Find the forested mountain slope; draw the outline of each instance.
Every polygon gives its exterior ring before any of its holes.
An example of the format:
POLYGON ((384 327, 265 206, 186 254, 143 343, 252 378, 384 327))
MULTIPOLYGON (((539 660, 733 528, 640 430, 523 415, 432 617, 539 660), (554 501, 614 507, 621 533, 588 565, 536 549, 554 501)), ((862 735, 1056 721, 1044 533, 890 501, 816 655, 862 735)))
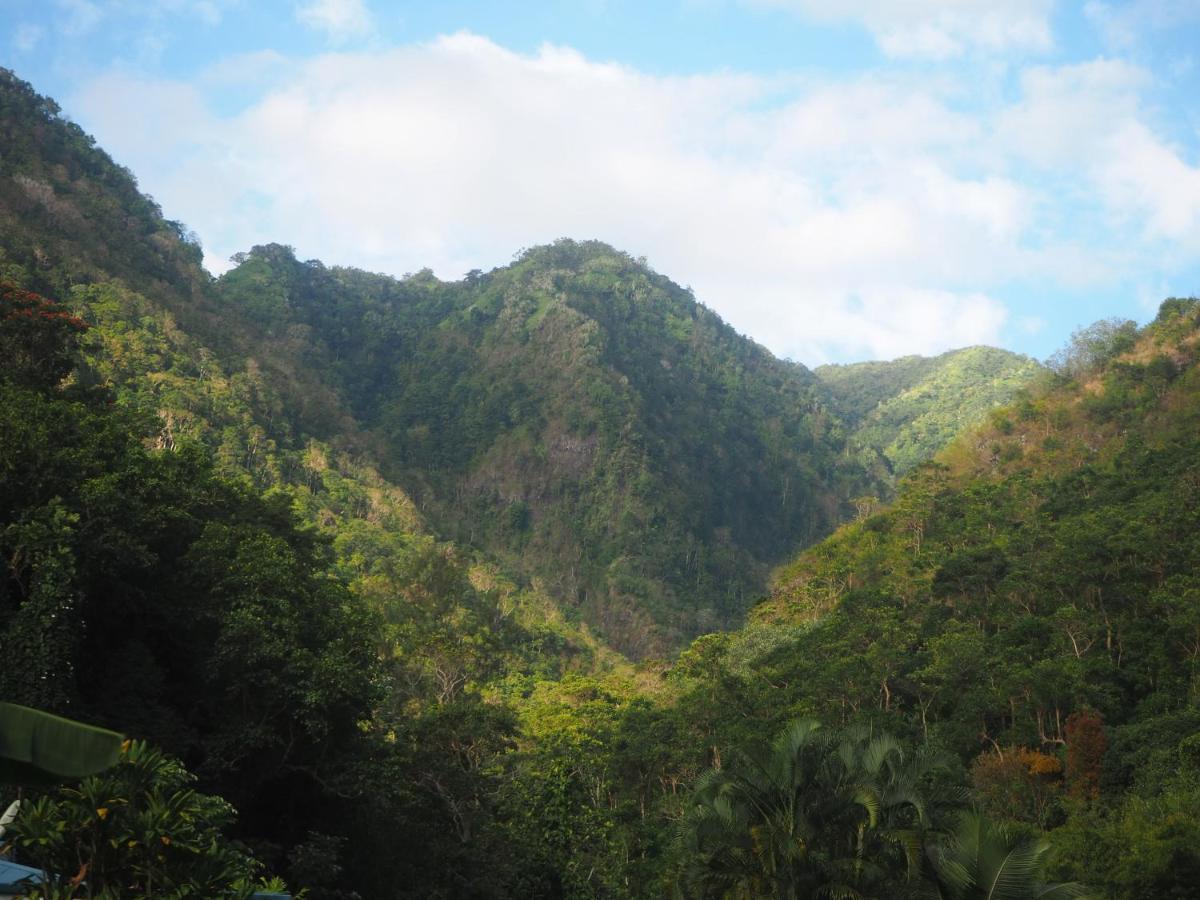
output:
MULTIPOLYGON (((199 250, 87 137, 15 76, 0 71, 0 592, 0 641, 9 662, 0 678, 4 699, 78 717, 152 741, 200 775, 200 786, 237 804, 238 834, 270 868, 322 897, 378 896, 400 884, 417 896, 459 896, 479 871, 500 891, 523 867, 513 846, 491 817, 502 784, 517 807, 540 786, 539 735, 522 738, 528 782, 513 775, 508 762, 519 728, 510 695, 530 714, 559 703, 558 679, 611 678, 629 701, 625 664, 544 593, 513 581, 498 566, 434 537, 407 495, 373 468, 370 442, 316 361, 296 355, 297 334, 277 337, 249 310, 224 299, 199 265, 199 250)), ((35 839, 70 877, 80 865, 63 819, 30 813, 29 828, 48 823, 50 843, 35 839)), ((119 844, 117 869, 88 879, 129 878, 146 846, 119 844)), ((167 857, 187 855, 183 832, 163 832, 167 857)), ((204 810, 206 826, 231 814, 217 797, 204 810)), ((80 839, 95 850, 97 822, 92 811, 80 839)))
POLYGON ((425 272, 399 279, 297 260, 288 248, 267 244, 243 254, 237 267, 214 283, 199 266, 200 251, 179 224, 167 222, 125 173, 47 101, 8 74, 2 84, 4 150, 0 202, 5 238, 0 265, 13 283, 66 299, 92 324, 93 376, 117 387, 120 398, 161 415, 163 445, 198 437, 215 450, 223 465, 263 487, 285 484, 316 494, 314 516, 358 518, 384 501, 395 525, 418 530, 416 507, 439 533, 487 553, 633 656, 664 653, 696 633, 736 623, 764 588, 770 567, 830 531, 846 516, 848 498, 877 489, 875 480, 845 454, 844 432, 819 382, 802 366, 781 361, 735 332, 671 281, 605 244, 564 242, 526 252, 510 266, 450 283, 425 272), (333 470, 370 498, 333 503, 323 473, 333 470))
POLYGON ((1200 547, 1195 496, 1200 429, 1200 308, 1195 301, 1166 301, 1156 321, 1139 333, 1132 323, 1103 323, 1077 337, 1077 366, 1065 366, 1050 386, 1025 396, 909 475, 889 509, 849 525, 781 570, 774 594, 755 610, 748 634, 770 625, 796 627, 805 646, 826 637, 817 655, 772 652, 771 660, 817 666, 837 656, 852 670, 827 671, 847 708, 900 706, 939 719, 964 749, 975 742, 1061 739, 1060 724, 1069 712, 1086 704, 1116 719, 1129 716, 1140 693, 1160 691, 1178 701, 1188 697, 1187 611, 1195 600, 1191 581, 1200 547), (995 664, 1005 673, 958 672, 955 667, 995 664), (981 695, 963 694, 965 684, 979 687, 981 695))
POLYGON ((837 721, 874 720, 953 750, 969 766, 980 801, 995 815, 1053 831, 1061 872, 1098 885, 1111 897, 1177 896, 1197 863, 1188 830, 1172 832, 1165 823, 1196 804, 1198 770, 1193 748, 1200 721, 1197 687, 1200 545, 1200 301, 1168 300, 1155 321, 1140 332, 1132 322, 1102 322, 1077 334, 1072 345, 1054 361, 1057 375, 908 475, 891 507, 846 526, 780 571, 777 588, 739 635, 704 638, 684 655, 692 686, 686 715, 732 741, 745 740, 747 723, 780 722, 800 713, 837 721))
POLYGON ((897 477, 904 474, 916 465, 932 457, 962 431, 981 422, 992 409, 1008 404, 1019 390, 1027 386, 1045 370, 1030 358, 997 348, 978 346, 952 351, 933 357, 909 356, 890 361, 821 366, 814 371, 832 393, 834 407, 852 432, 855 443, 883 454, 897 477))
POLYGON ((336 378, 327 377, 326 360, 317 356, 301 327, 278 335, 261 314, 270 296, 246 303, 226 299, 200 265, 200 250, 179 224, 164 220, 156 204, 139 192, 132 175, 118 166, 76 126, 59 116, 57 106, 11 74, 0 70, 0 279, 66 302, 90 327, 81 340, 85 364, 75 376, 87 383, 107 386, 119 404, 156 422, 154 445, 167 450, 198 443, 212 453, 219 474, 260 490, 282 490, 302 516, 334 540, 339 572, 362 597, 394 619, 406 620, 431 560, 443 556, 493 595, 462 593, 439 614, 462 632, 481 615, 459 607, 498 605, 529 627, 528 646, 553 651, 571 666, 590 666, 613 656, 543 593, 520 586, 491 564, 438 541, 406 493, 378 472, 369 436, 360 428, 336 378))
POLYGON ((841 520, 847 498, 872 486, 868 477, 844 456, 843 429, 825 407, 821 387, 805 368, 778 360, 734 331, 669 280, 604 244, 562 241, 526 252, 513 265, 446 284, 426 272, 400 280, 297 261, 285 247, 257 247, 218 283, 222 298, 257 319, 270 340, 294 343, 294 355, 321 369, 374 439, 384 471, 407 489, 444 532, 488 551, 575 606, 621 648, 635 656, 664 651, 686 636, 736 622, 765 582, 766 570, 792 550, 828 533, 841 520))
POLYGON ((810 374, 749 344, 670 282, 605 246, 566 243, 533 251, 512 267, 447 285, 423 274, 399 280, 297 262, 281 247, 255 249, 218 285, 201 270, 199 249, 92 141, 14 75, 0 75, 0 246, 5 346, 28 357, 28 322, 80 324, 62 368, 29 386, 6 358, 0 477, 0 545, 4 549, 0 633, 9 658, 5 696, 147 737, 199 773, 202 787, 238 803, 241 836, 276 871, 328 898, 342 864, 365 895, 496 896, 627 893, 640 870, 658 878, 657 850, 671 837, 654 816, 655 800, 684 784, 695 753, 677 770, 644 692, 662 687, 654 669, 635 678, 548 589, 560 568, 600 594, 573 598, 635 651, 658 650, 746 604, 772 560, 836 524, 841 499, 862 489, 810 374), (519 572, 529 544, 533 584, 430 534, 427 519, 497 553, 519 572), (31 288, 61 301, 78 319, 26 294, 31 288), (418 502, 378 470, 411 483, 418 502), (574 553, 557 566, 558 538, 574 553), (792 536, 768 533, 757 513, 792 536), (670 545, 695 528, 695 544, 670 545), (240 712, 221 721, 224 702, 240 712))
MULTIPOLYGON (((198 794, 169 830, 149 841, 112 841, 115 827, 136 813, 125 785, 106 806, 71 790, 14 825, 20 853, 44 853, 68 878, 82 859, 131 897, 147 871, 175 879, 247 849, 206 842, 222 828, 309 897, 654 897, 708 883, 760 893, 792 871, 829 895, 929 896, 934 873, 951 874, 939 896, 963 897, 968 843, 945 816, 917 816, 912 799, 927 796, 957 815, 968 802, 1017 829, 1004 832, 968 814, 978 844, 1021 863, 1025 896, 1046 896, 1037 837, 1055 842, 1054 877, 1085 882, 1112 900, 1192 895, 1199 870, 1200 646, 1200 302, 1169 300, 1149 327, 1106 321, 1078 333, 1047 375, 905 478, 893 504, 843 527, 778 571, 774 590, 739 631, 704 634, 675 659, 629 666, 574 619, 580 611, 633 654, 658 654, 686 635, 733 620, 773 562, 834 527, 851 497, 888 486, 868 473, 873 453, 900 440, 884 427, 877 444, 855 444, 839 415, 867 424, 884 407, 931 413, 922 385, 983 385, 987 408, 1023 364, 978 348, 938 360, 849 369, 835 387, 745 341, 667 279, 604 244, 564 242, 530 251, 509 266, 448 284, 425 272, 399 279, 298 261, 287 247, 257 246, 218 282, 203 273, 197 247, 87 138, 17 78, 0 71, 0 638, 0 695, 148 737, 238 808, 198 794), (744 749, 800 714, 824 721, 788 727, 769 765, 747 779, 744 749), (723 791, 741 779, 774 803, 751 814, 723 791)), ((189 781, 173 762, 172 789, 189 781)))

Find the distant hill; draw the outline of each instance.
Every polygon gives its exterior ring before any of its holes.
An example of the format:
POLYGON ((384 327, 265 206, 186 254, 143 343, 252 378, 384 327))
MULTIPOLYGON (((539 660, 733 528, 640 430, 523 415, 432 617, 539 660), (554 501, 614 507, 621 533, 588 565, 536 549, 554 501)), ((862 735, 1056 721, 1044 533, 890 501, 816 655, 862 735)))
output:
POLYGON ((89 376, 114 386, 120 399, 159 416, 163 447, 196 440, 211 448, 223 470, 265 489, 287 488, 310 518, 345 546, 347 576, 371 584, 394 542, 414 534, 449 539, 526 596, 527 624, 549 618, 576 632, 569 643, 583 653, 591 628, 631 657, 664 655, 698 633, 734 626, 766 589, 771 568, 827 534, 852 513, 851 498, 889 492, 890 468, 903 473, 1028 381, 1037 365, 1005 352, 977 347, 931 359, 810 370, 771 356, 646 263, 599 242, 562 241, 527 251, 509 266, 446 283, 425 271, 400 279, 298 259, 289 247, 266 243, 238 256, 236 267, 216 281, 203 271, 196 239, 137 190, 136 182, 48 101, 8 73, 0 81, 4 153, 0 163, 0 277, 67 301, 92 324, 89 376), (346 532, 387 534, 365 559, 346 532))
POLYGON ((908 356, 887 362, 868 362, 846 365, 825 365, 814 372, 830 389, 835 407, 859 444, 882 453, 898 477, 946 446, 959 432, 983 420, 990 410, 1011 402, 1017 392, 1028 386, 1046 370, 1028 357, 992 347, 978 346, 952 351, 933 357, 908 356))
MULTIPOLYGON (((203 271, 198 244, 48 100, 0 69, 0 332, 9 354, 1 359, 0 636, 8 658, 0 689, 161 742, 237 805, 242 837, 310 896, 662 896, 697 853, 680 835, 706 770, 744 771, 762 740, 796 717, 818 717, 831 734, 870 736, 891 798, 913 798, 908 771, 933 778, 1019 835, 1051 841, 1046 875, 1083 881, 1105 898, 1193 896, 1200 847, 1200 300, 1168 299, 1150 325, 1105 320, 1078 332, 1048 368, 991 348, 813 371, 774 358, 643 262, 598 242, 562 241, 527 251, 510 265, 447 283, 424 271, 400 279, 303 260, 276 243, 252 248, 219 280, 203 271)), ((843 808, 808 803, 802 820, 790 815, 809 788, 789 780, 776 834, 727 819, 743 853, 773 864, 800 845, 794 825, 828 812, 862 845, 873 781, 841 781, 843 808)), ((895 897, 911 888, 913 830, 894 830, 895 897)), ((87 796, 74 792, 66 828, 114 828, 87 796)), ((1023 841, 1011 856, 1031 876, 1044 847, 1023 841)), ((847 871, 873 866, 848 842, 847 871)))

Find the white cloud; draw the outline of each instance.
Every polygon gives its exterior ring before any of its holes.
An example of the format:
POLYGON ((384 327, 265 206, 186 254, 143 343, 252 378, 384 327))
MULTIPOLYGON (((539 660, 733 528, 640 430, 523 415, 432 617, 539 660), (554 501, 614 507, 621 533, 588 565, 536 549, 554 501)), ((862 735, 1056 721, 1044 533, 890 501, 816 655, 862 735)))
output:
POLYGON ((869 30, 884 53, 894 58, 945 60, 964 56, 969 53, 1004 54, 1015 52, 1045 52, 1054 46, 1050 20, 1054 0, 842 0, 834 4, 825 0, 748 0, 753 4, 786 9, 818 21, 828 22, 847 21, 856 22, 869 30))
POLYGON ((297 19, 307 26, 324 32, 333 40, 340 41, 370 34, 372 30, 372 18, 362 0, 308 0, 297 7, 297 19))
POLYGON ((1132 226, 1151 241, 1161 240, 1181 245, 1185 252, 1200 254, 1200 168, 1186 161, 1184 151, 1156 135, 1146 123, 1140 95, 1152 80, 1146 71, 1120 61, 1102 60, 1086 64, 1031 69, 1022 77, 1023 98, 998 118, 998 134, 1014 153, 1050 170, 1076 170, 1078 190, 1088 189, 1114 227, 1132 226))
POLYGON ((875 356, 889 358, 906 353, 935 353, 942 349, 995 341, 1008 316, 1007 310, 1001 303, 983 294, 911 289, 891 289, 883 288, 861 303, 860 311, 852 312, 853 320, 847 325, 864 331, 875 356), (921 322, 923 341, 913 342, 909 334, 912 322, 921 322))
POLYGON ((27 53, 34 50, 44 35, 44 29, 37 25, 30 23, 23 23, 14 30, 12 37, 12 44, 16 50, 22 53, 27 53))
POLYGON ((1187 243, 1194 252, 1200 251, 1200 167, 1190 165, 1180 157, 1179 151, 1158 139, 1140 122, 1127 122, 1108 138, 1103 160, 1098 167, 1099 180, 1112 207, 1124 211, 1143 224, 1149 236, 1187 243))
POLYGON ((1021 75, 1022 96, 1019 101, 1001 113, 998 122, 1000 136, 1015 153, 1045 167, 1076 167, 1093 158, 1097 144, 1112 130, 1114 123, 1134 118, 1138 115, 1140 91, 1150 82, 1150 74, 1128 62, 1103 60, 1056 67, 1032 67, 1021 75))
POLYGON ((71 36, 77 36, 85 34, 92 30, 101 20, 104 14, 100 6, 90 0, 57 0, 57 4, 62 13, 58 21, 60 30, 64 33, 71 36))
POLYGON ((1158 31, 1200 21, 1200 4, 1193 0, 1124 0, 1120 3, 1110 3, 1091 0, 1084 4, 1084 14, 1110 46, 1121 49, 1132 47, 1150 32, 1158 31))
POLYGON ((550 46, 523 56, 474 35, 462 34, 387 52, 332 54, 301 62, 261 53, 230 59, 190 86, 108 75, 71 102, 72 113, 143 180, 169 213, 196 229, 215 258, 270 240, 293 244, 302 255, 394 274, 430 266, 444 278, 505 263, 516 249, 565 237, 605 239, 695 289, 700 300, 777 352, 808 362, 935 351, 969 343, 996 342, 1013 317, 998 298, 1013 279, 1048 278, 1060 284, 1104 283, 1117 267, 1160 253, 1165 241, 1185 255, 1197 229, 1197 170, 1139 119, 1140 70, 1114 63, 1029 71, 1009 105, 964 113, 942 81, 878 76, 821 83, 781 83, 732 73, 691 77, 654 77, 625 66, 592 62, 573 50, 550 46), (242 113, 217 115, 214 98, 225 85, 264 80, 269 87, 242 113), (1085 236, 1062 226, 1080 196, 1112 218, 1111 231, 1085 236))

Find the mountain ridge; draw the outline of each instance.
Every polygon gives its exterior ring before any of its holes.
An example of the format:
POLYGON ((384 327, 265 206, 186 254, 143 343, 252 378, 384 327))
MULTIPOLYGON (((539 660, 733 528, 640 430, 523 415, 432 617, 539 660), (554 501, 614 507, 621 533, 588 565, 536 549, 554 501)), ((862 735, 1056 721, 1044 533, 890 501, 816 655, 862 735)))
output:
MULTIPOLYGON (((762 738, 796 717, 808 733, 879 738, 887 758, 931 762, 924 774, 1006 827, 1054 845, 1050 874, 1093 884, 1111 900, 1191 895, 1197 869, 1200 702, 1200 300, 1168 299, 1148 327, 1110 319, 1081 330, 1035 379, 1001 403, 983 390, 982 419, 952 440, 931 427, 914 444, 938 453, 892 482, 904 460, 885 457, 900 431, 864 432, 874 411, 931 410, 921 390, 962 392, 973 367, 918 358, 850 368, 841 414, 828 381, 747 341, 668 278, 602 243, 566 241, 529 250, 509 266, 446 283, 423 271, 402 280, 298 259, 287 246, 258 245, 217 281, 201 270, 197 244, 47 100, 0 72, 0 340, 16 350, 0 373, 5 464, 0 470, 0 635, 12 660, 1 680, 18 701, 97 718, 162 745, 241 811, 238 837, 309 896, 662 896, 685 868, 728 869, 680 837, 714 771, 743 771, 762 738), (702 633, 668 663, 660 657, 697 632, 738 624, 779 557, 774 586, 737 630, 702 633), (9 286, 9 281, 55 294, 61 305, 9 286)), ((42 819, 63 873, 112 846, 113 876, 124 878, 144 848, 106 839, 126 802, 115 787, 107 819, 84 793, 67 791, 42 819)), ((887 897, 918 888, 910 853, 857 853, 871 824, 857 798, 808 790, 782 795, 835 811, 857 872, 865 861, 887 897)), ((775 877, 774 840, 797 846, 790 815, 771 834, 736 817, 724 824, 749 891, 775 877)), ((970 348, 945 355, 951 363, 983 357, 1020 365, 1002 351, 970 348)), ((40 852, 26 830, 19 850, 40 852)))
MULTIPOLYGON (((2 95, 5 120, 0 217, 10 235, 0 265, 18 283, 61 295, 101 326, 91 344, 94 375, 117 386, 119 395, 160 415, 164 447, 188 438, 207 443, 225 468, 263 486, 319 484, 309 460, 346 460, 364 496, 391 495, 406 511, 406 528, 434 531, 499 561, 517 580, 554 595, 568 616, 581 619, 633 657, 664 655, 697 633, 734 625, 766 587, 770 569, 850 516, 854 496, 886 494, 890 477, 877 452, 857 452, 824 381, 800 364, 781 360, 737 332, 668 278, 606 244, 565 240, 525 251, 512 264, 447 283, 426 270, 401 279, 297 258, 290 247, 264 243, 234 257, 234 267, 215 280, 203 271, 195 238, 137 191, 136 182, 45 99, 8 73, 2 95)), ((310 515, 338 520, 319 506, 310 515)))
POLYGON ((556 579, 552 586, 638 655, 661 651, 685 634, 735 620, 764 582, 768 566, 794 546, 834 526, 862 479, 842 457, 843 441, 838 424, 824 408, 820 385, 807 369, 775 358, 737 333, 670 280, 601 242, 562 241, 526 251, 516 263, 457 282, 441 282, 427 272, 402 280, 299 261, 278 245, 255 248, 217 282, 225 299, 261 303, 264 296, 290 297, 287 309, 276 301, 274 330, 311 329, 316 355, 353 374, 347 401, 379 442, 388 467, 452 534, 501 555, 533 577, 556 579), (628 642, 664 627, 668 639, 640 648, 628 642), (636 614, 637 608, 658 602, 656 619, 636 614), (683 586, 699 600, 680 607, 683 586), (783 468, 776 484, 767 456, 783 468), (364 307, 364 285, 376 293, 364 307))
POLYGON ((881 454, 896 477, 902 475, 946 446, 957 434, 982 421, 991 410, 1001 408, 1047 372, 1044 367, 1024 355, 982 344, 950 351, 931 357, 909 356, 887 361, 822 366, 813 371, 830 389, 835 407, 842 415, 856 442, 881 454))

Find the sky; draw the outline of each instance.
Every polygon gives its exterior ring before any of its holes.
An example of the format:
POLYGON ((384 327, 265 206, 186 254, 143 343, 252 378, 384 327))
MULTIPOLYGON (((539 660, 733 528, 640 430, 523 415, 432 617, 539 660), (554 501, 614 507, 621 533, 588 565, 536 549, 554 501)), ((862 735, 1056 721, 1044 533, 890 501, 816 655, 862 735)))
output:
POLYGON ((1200 296, 1200 0, 941 0, 617 0, 385 2, 381 0, 0 0, 0 63, 52 97, 175 218, 199 235, 210 271, 223 272, 232 254, 268 242, 291 244, 299 256, 401 276, 427 267, 448 280, 506 264, 524 248, 566 237, 601 240, 641 258, 774 353, 811 365, 893 357, 987 342, 1045 359, 1079 327, 1112 315, 1146 322, 1166 296, 1200 296))

